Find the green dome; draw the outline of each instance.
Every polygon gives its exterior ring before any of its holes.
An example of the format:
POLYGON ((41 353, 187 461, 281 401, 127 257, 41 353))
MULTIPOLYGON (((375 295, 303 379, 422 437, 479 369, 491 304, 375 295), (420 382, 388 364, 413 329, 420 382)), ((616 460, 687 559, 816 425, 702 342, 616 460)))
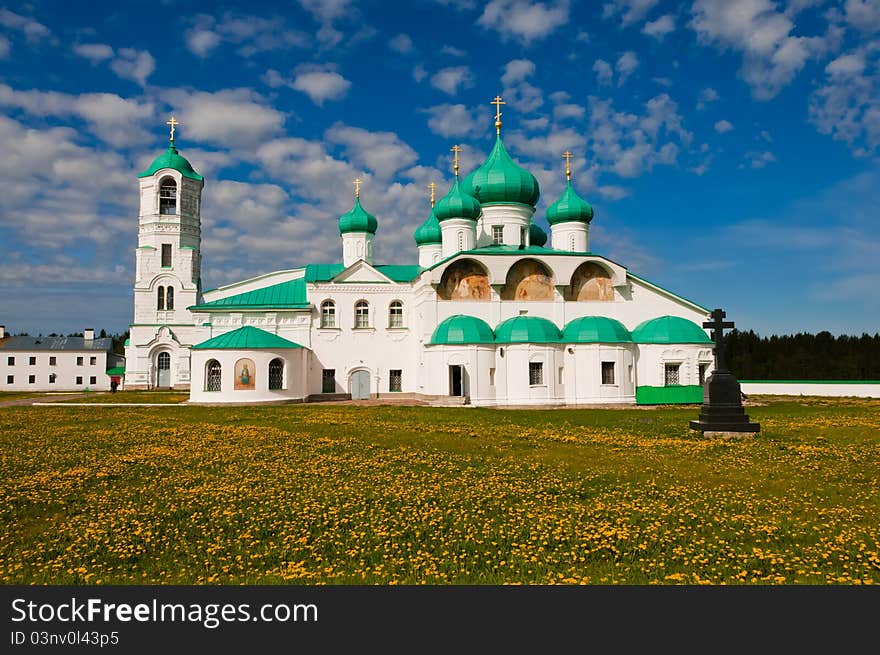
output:
POLYGON ((537 204, 540 193, 538 182, 530 172, 516 164, 511 158, 504 147, 499 134, 492 150, 484 163, 466 177, 462 185, 465 192, 475 197, 481 204, 494 203, 517 203, 533 207, 537 204))
POLYGON ((356 197, 353 208, 348 212, 342 215, 338 221, 340 234, 355 232, 366 232, 375 234, 378 224, 377 219, 362 208, 359 197, 356 197))
POLYGON ((558 343, 560 339, 560 330, 550 321, 542 317, 522 315, 507 319, 496 327, 496 343, 558 343))
POLYGON ((493 332, 489 325, 479 318, 465 315, 454 315, 441 322, 434 331, 429 345, 456 344, 491 344, 494 340, 493 332))
POLYGON ((203 177, 194 170, 188 160, 180 155, 172 142, 166 151, 158 156, 147 169, 137 175, 139 178, 151 176, 160 170, 165 169, 172 169, 178 171, 185 177, 199 181, 203 181, 203 177))
POLYGON ((569 343, 628 343, 633 341, 629 332, 619 321, 607 317, 595 316, 587 316, 572 320, 564 327, 562 341, 569 343))
POLYGON ((433 212, 439 222, 450 219, 457 218, 463 218, 475 221, 479 218, 481 211, 480 204, 474 196, 463 191, 456 176, 453 186, 448 194, 439 200, 433 208, 433 212))
POLYGON ((560 198, 548 208, 546 214, 549 225, 554 225, 559 223, 576 221, 588 223, 592 220, 594 213, 591 205, 581 198, 573 189, 569 180, 560 198))
POLYGON ((686 319, 673 316, 664 316, 643 322, 632 332, 633 341, 637 343, 652 344, 712 344, 711 338, 696 324, 686 319))
POLYGON ((414 238, 418 246, 438 244, 442 244, 442 233, 440 225, 433 210, 427 220, 419 227, 414 231, 414 238))
POLYGON ((541 247, 545 245, 548 238, 546 232, 539 226, 536 223, 532 222, 529 229, 529 233, 530 245, 541 247))

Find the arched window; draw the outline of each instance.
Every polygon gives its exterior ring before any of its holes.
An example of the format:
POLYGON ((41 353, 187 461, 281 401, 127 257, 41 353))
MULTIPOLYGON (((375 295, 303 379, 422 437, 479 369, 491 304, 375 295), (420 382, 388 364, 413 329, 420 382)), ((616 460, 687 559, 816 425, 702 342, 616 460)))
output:
POLYGON ((365 328, 369 327, 369 306, 368 302, 364 300, 359 300, 355 306, 355 328, 365 328))
POLYGON ((171 285, 166 288, 166 301, 165 306, 166 310, 174 310, 174 289, 171 285))
POLYGON ((161 181, 159 192, 159 213, 166 215, 173 215, 177 213, 177 185, 174 179, 166 177, 161 181))
POLYGON ((221 391, 221 365, 216 359, 210 359, 206 365, 205 390, 209 392, 217 392, 221 391))
POLYGON ((165 310, 165 287, 159 286, 157 290, 157 310, 165 310))
POLYGON ((458 235, 458 251, 463 251, 464 249, 464 232, 459 230, 458 235))
POLYGON ((274 358, 269 362, 268 380, 269 390, 281 390, 283 387, 283 371, 284 367, 283 360, 279 358, 274 358))
POLYGON ((336 322, 336 316, 335 303, 331 300, 325 300, 321 305, 321 309, 320 328, 333 328, 337 327, 336 322))
POLYGON ((574 252, 576 248, 576 239, 574 234, 571 234, 569 238, 569 251, 574 252))
POLYGON ((404 327, 403 312, 403 303, 400 301, 393 301, 389 307, 389 328, 400 328, 404 327))

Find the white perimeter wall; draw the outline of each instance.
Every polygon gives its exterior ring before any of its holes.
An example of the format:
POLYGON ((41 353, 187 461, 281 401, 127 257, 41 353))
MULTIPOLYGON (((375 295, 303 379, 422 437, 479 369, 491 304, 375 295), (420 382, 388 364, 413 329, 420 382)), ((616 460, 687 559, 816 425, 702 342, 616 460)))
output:
POLYGON ((840 382, 789 382, 741 382, 741 391, 746 394, 791 395, 847 397, 863 397, 880 398, 880 383, 840 382))

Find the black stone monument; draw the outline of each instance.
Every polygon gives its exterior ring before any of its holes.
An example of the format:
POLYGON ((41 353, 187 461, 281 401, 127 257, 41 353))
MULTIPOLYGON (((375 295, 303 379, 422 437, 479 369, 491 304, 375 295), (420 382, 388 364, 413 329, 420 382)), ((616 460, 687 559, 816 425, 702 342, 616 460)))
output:
POLYGON ((724 352, 723 329, 734 327, 734 323, 722 321, 727 314, 719 308, 712 312, 712 321, 703 323, 703 328, 712 328, 715 345, 715 369, 705 382, 703 403, 699 419, 690 422, 690 428, 702 432, 741 433, 757 433, 760 429, 760 423, 750 422, 743 408, 740 384, 732 373, 728 371, 724 352))

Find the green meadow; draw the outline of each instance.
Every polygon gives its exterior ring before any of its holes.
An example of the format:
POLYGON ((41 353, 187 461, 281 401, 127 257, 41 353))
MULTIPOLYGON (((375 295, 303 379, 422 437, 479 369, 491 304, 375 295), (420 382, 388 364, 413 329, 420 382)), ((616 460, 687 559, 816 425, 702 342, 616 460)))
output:
POLYGON ((759 398, 747 412, 763 426, 759 436, 709 441, 687 428, 698 407, 607 409, 515 410, 386 406, 296 405, 264 407, 9 407, 0 409, 0 580, 5 584, 841 584, 880 583, 880 400, 759 398))

